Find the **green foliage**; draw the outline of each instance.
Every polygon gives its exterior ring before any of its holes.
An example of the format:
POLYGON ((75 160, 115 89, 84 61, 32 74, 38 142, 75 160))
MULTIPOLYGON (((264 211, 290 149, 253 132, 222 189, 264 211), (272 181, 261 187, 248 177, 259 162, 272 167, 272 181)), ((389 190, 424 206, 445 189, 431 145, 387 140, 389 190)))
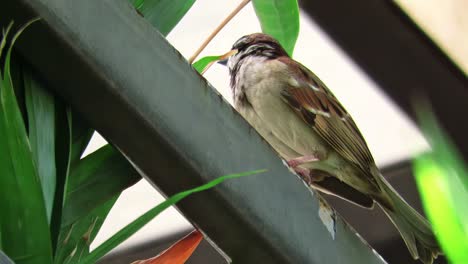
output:
MULTIPOLYGON (((84 159, 80 157, 90 138, 92 131, 54 96, 47 91, 26 64, 16 67, 25 84, 20 88, 14 88, 10 70, 11 49, 17 37, 28 24, 19 31, 12 39, 6 56, 0 83, 0 165, 0 208, 2 215, 0 226, 1 249, 16 263, 52 263, 54 258, 56 263, 62 255, 64 260, 74 260, 73 256, 86 256, 89 252, 89 245, 99 229, 107 214, 122 190, 139 180, 138 174, 126 159, 110 145, 104 147, 84 159), (23 89, 26 114, 24 119, 14 92, 23 89)), ((11 27, 6 30, 0 46, 1 50, 6 46, 7 34, 11 27)))
POLYGON ((207 56, 200 59, 192 64, 193 67, 197 72, 202 73, 208 66, 210 64, 219 60, 222 56, 223 55, 218 55, 220 56, 207 56))
POLYGON ((116 149, 109 145, 106 145, 83 159, 72 169, 67 185, 64 201, 64 209, 62 217, 62 225, 67 226, 86 215, 101 204, 117 195, 123 190, 137 182, 141 178, 137 172, 130 166, 128 162, 116 149))
MULTIPOLYGON (((27 119, 25 123, 15 97, 10 71, 11 45, 8 50, 0 87, 0 155, 7 158, 0 159, 0 185, 3 189, 0 193, 0 208, 2 215, 0 230, 0 249, 17 263, 93 263, 142 227, 161 212, 190 194, 211 188, 225 180, 262 172, 258 171, 224 176, 202 186, 177 194, 148 212, 119 232, 90 254, 89 247, 103 223, 107 215, 122 191, 140 179, 139 175, 121 154, 109 144, 82 159, 80 157, 89 140, 92 131, 69 109, 65 107, 52 95, 45 90, 26 64, 19 68, 23 71, 27 119), (48 220, 61 228, 54 226, 49 227, 48 220), (24 125, 28 123, 29 133, 24 125)), ((5 263, 9 263, 7 256, 0 256, 5 263)), ((6 36, 1 43, 0 48, 5 46, 6 36)))
POLYGON ((89 247, 103 223, 107 215, 115 203, 119 195, 118 194, 113 197, 99 206, 95 208, 87 214, 71 224, 62 226, 58 241, 56 254, 54 258, 54 263, 60 264, 61 263, 81 263, 82 260, 89 255, 89 247))
POLYGON ((23 72, 25 95, 29 132, 29 140, 34 160, 40 180, 44 197, 47 217, 50 224, 55 192, 56 182, 55 147, 55 101, 52 95, 47 90, 39 88, 39 83, 30 75, 32 74, 27 68, 23 72))
POLYGON ((201 186, 176 194, 160 204, 151 209, 119 231, 93 251, 88 257, 83 260, 83 264, 92 264, 111 250, 124 241, 132 234, 136 232, 163 211, 189 195, 212 188, 226 180, 236 178, 262 173, 267 170, 256 170, 242 173, 223 176, 209 182, 201 186))
POLYGON ((290 56, 292 56, 299 32, 299 10, 297 0, 252 0, 253 5, 261 26, 263 32, 272 36, 280 42, 290 56))
POLYGON ((162 35, 166 36, 171 31, 194 4, 195 0, 131 0, 133 4, 137 9, 153 26, 157 28, 162 35))
MULTIPOLYGON (((89 247, 109 212, 122 191, 140 178, 132 166, 116 149, 108 145, 81 160, 81 156, 94 131, 76 113, 43 87, 43 83, 26 63, 18 61, 19 66, 15 71, 13 80, 10 63, 13 43, 28 24, 10 40, 2 72, 0 68, 0 158, 0 209, 2 213, 0 224, 0 263, 83 263, 93 263, 138 230, 165 209, 191 194, 211 188, 228 179, 259 173, 264 171, 255 171, 224 176, 197 188, 177 194, 155 207, 133 222, 91 253, 89 247)), ((260 1, 253 1, 263 30, 275 37, 284 45, 288 52, 292 54, 299 27, 297 5, 296 1, 260 1)), ((164 35, 168 34, 191 7, 196 0, 130 0, 142 15, 164 35)), ((222 56, 210 56, 200 60, 193 66, 199 71, 222 56)), ((11 28, 11 24, 4 32, 0 47, 0 58, 7 43, 7 34, 11 28)))
POLYGON ((425 154, 415 160, 414 165, 414 170, 418 187, 420 191, 425 210, 431 222, 439 242, 443 250, 452 263, 468 263, 468 222, 465 220, 468 219, 468 171, 464 162, 460 157, 459 153, 439 126, 437 122, 429 109, 424 107, 419 109, 420 122, 422 129, 432 148, 432 153, 425 154))
MULTIPOLYGON (((52 263, 52 251, 46 211, 40 180, 36 168, 33 156, 21 113, 15 97, 10 71, 11 48, 16 39, 25 27, 23 27, 13 38, 7 52, 3 71, 0 82, 0 158, 0 185, 2 189, 0 193, 0 210, 2 214, 0 230, 2 250, 16 263, 52 263), (34 224, 30 223, 34 219, 34 224)), ((5 45, 7 34, 12 25, 11 23, 3 37, 0 52, 5 45)))

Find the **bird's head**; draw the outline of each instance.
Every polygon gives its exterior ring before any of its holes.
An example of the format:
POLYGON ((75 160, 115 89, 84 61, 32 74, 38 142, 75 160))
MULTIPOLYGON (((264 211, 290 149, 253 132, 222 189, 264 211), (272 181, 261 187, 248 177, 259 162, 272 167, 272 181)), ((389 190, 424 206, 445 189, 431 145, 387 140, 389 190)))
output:
POLYGON ((248 35, 244 36, 237 40, 233 45, 231 51, 233 55, 229 57, 227 64, 231 72, 238 68, 240 63, 246 58, 252 56, 263 57, 269 59, 274 59, 278 57, 285 56, 289 56, 279 42, 272 37, 266 34, 260 33, 255 33, 248 35))

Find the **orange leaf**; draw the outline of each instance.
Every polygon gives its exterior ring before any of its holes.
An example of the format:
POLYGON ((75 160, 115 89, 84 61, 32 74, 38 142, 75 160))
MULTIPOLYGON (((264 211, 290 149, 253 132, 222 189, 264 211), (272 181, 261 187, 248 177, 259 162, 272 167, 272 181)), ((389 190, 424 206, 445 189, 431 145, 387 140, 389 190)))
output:
POLYGON ((155 257, 145 260, 139 260, 132 263, 133 264, 184 264, 187 260, 190 257, 201 241, 203 237, 201 233, 197 230, 195 230, 174 244, 166 250, 155 257))

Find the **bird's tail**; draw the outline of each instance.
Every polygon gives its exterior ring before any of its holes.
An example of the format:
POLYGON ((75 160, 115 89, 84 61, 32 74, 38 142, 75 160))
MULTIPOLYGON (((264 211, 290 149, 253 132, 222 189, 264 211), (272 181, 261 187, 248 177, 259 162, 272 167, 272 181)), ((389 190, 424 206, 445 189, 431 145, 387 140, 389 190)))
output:
POLYGON ((418 259, 425 264, 432 264, 434 259, 441 253, 434 234, 428 221, 407 203, 403 199, 383 177, 377 177, 384 196, 378 202, 380 206, 389 217, 400 233, 413 258, 418 259))

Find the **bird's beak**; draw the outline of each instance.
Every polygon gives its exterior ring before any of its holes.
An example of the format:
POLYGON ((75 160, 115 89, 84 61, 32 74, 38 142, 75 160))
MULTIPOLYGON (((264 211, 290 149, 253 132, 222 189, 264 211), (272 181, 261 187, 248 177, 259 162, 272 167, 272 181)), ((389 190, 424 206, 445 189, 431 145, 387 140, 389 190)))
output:
POLYGON ((236 49, 234 49, 222 55, 218 61, 218 63, 222 65, 227 66, 227 64, 229 57, 230 57, 238 53, 238 50, 236 49))
POLYGON ((227 66, 228 60, 229 59, 222 59, 224 60, 220 60, 216 63, 223 65, 223 66, 227 66))

